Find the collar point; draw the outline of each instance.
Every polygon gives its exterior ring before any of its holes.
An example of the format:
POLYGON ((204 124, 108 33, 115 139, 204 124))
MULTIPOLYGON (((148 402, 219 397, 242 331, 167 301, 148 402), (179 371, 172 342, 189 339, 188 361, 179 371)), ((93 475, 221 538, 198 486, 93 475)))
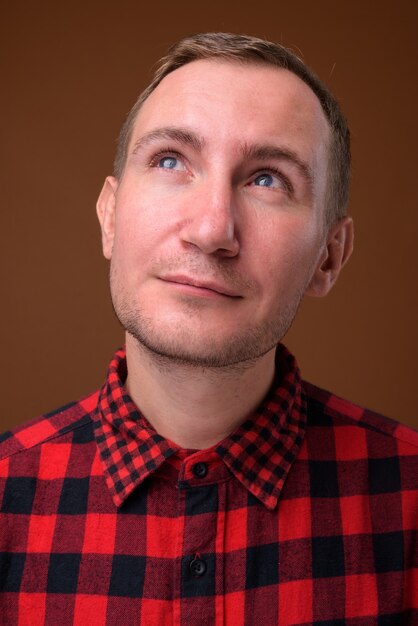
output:
POLYGON ((268 510, 273 511, 277 506, 278 501, 278 497, 276 496, 271 496, 266 499, 263 500, 263 504, 265 505, 268 510))
POLYGON ((126 498, 126 496, 122 494, 113 494, 112 497, 113 502, 116 508, 120 508, 124 502, 126 498))

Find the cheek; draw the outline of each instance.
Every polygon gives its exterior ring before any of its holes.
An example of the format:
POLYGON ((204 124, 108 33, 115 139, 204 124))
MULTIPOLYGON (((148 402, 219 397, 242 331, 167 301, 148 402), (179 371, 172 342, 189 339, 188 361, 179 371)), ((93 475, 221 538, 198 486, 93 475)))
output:
POLYGON ((116 238, 122 245, 133 246, 139 246, 143 249, 154 246, 175 228, 178 212, 178 208, 182 201, 174 194, 155 186, 142 184, 131 188, 122 189, 118 198, 116 213, 116 238))
POLYGON ((115 231, 114 252, 119 257, 144 256, 145 252, 151 244, 152 237, 155 232, 158 221, 153 214, 138 202, 134 203, 121 203, 117 206, 115 226, 115 231))
POLYGON ((321 236, 316 223, 305 218, 293 214, 281 215, 279 220, 272 219, 256 231, 253 227, 249 243, 256 246, 256 253, 254 254, 255 264, 263 275, 274 281, 292 282, 298 277, 303 278, 311 269, 314 264, 320 249, 321 236), (258 232, 257 239, 254 238, 254 232, 258 232))

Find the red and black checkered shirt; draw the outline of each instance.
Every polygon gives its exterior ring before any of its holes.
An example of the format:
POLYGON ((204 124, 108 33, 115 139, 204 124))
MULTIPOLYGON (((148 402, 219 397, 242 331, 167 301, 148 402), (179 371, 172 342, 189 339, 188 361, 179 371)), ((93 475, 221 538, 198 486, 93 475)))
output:
POLYGON ((0 624, 24 626, 167 625, 208 626, 278 625, 357 626, 418 624, 418 433, 301 381, 293 357, 281 346, 277 352, 277 379, 264 403, 227 439, 205 451, 185 451, 157 434, 135 406, 125 390, 126 364, 123 351, 116 353, 101 391, 3 436, 0 451, 0 624))

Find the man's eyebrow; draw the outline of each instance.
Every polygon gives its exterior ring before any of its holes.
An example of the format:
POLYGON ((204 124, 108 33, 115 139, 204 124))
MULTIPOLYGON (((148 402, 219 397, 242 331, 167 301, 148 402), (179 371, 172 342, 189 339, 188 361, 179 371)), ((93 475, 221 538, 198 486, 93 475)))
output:
POLYGON ((271 160, 283 160, 294 164, 311 187, 313 185, 314 177, 311 167, 304 161, 292 150, 288 148, 271 145, 251 145, 244 143, 240 148, 245 159, 266 161, 271 160))
POLYGON ((198 152, 202 151, 204 144, 203 139, 193 132, 187 129, 180 127, 174 127, 168 126, 155 129, 144 134, 134 143, 133 150, 133 154, 134 154, 143 147, 157 141, 163 140, 174 141, 183 144, 188 145, 198 152))
MULTIPOLYGON (((288 148, 271 145, 252 145, 243 143, 240 150, 244 160, 259 160, 263 161, 272 160, 284 160, 294 164, 311 187, 313 184, 313 174, 311 169, 308 164, 301 159, 294 151, 288 148)), ((205 140, 201 137, 189 129, 175 126, 167 126, 158 128, 143 134, 134 144, 132 153, 135 154, 142 148, 148 145, 161 140, 174 141, 181 144, 188 145, 198 152, 202 151, 205 145, 205 140)))

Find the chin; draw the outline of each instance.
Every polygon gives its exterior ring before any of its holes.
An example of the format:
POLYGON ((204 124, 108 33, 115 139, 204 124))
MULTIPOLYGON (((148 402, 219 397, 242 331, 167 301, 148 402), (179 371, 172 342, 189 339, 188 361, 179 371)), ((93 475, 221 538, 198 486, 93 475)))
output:
POLYGON ((287 330, 289 324, 267 324, 260 327, 241 330, 237 333, 236 329, 229 335, 224 327, 221 333, 207 326, 193 331, 192 324, 157 323, 141 316, 129 317, 118 315, 121 324, 141 349, 145 349, 149 355, 167 363, 175 364, 197 368, 228 368, 240 365, 249 366, 275 347, 287 330))

